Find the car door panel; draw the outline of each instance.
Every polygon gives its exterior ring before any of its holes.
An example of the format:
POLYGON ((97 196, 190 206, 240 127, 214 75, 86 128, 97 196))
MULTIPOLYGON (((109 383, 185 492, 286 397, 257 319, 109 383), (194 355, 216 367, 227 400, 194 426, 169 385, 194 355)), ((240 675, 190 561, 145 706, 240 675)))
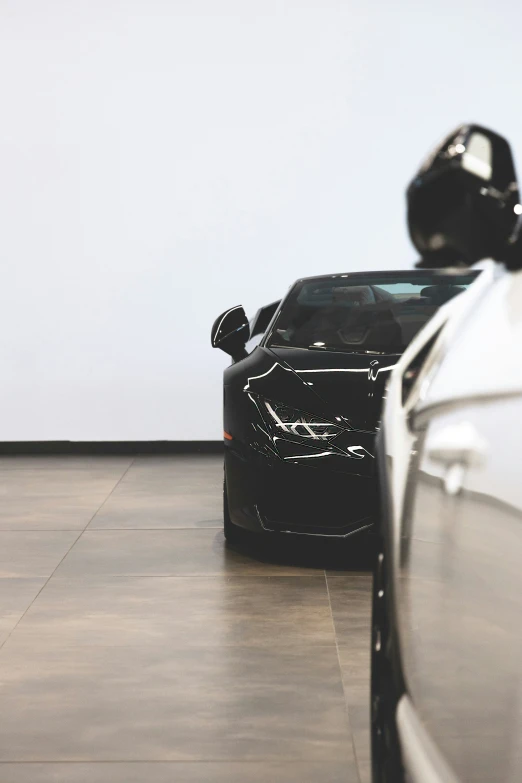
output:
POLYGON ((406 493, 400 547, 400 564, 397 587, 401 646, 408 691, 418 718, 460 781, 511 783, 522 780, 522 630, 522 486, 518 457, 522 436, 522 395, 512 394, 481 402, 461 400, 450 406, 434 406, 416 421, 416 457, 412 460, 406 493))

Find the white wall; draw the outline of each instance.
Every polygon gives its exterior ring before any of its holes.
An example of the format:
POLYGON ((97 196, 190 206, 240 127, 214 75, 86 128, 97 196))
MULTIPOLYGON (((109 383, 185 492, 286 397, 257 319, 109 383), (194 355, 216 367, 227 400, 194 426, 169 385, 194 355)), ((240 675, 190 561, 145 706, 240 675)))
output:
POLYGON ((522 150, 521 67, 522 63, 521 6, 506 0, 496 2, 297 0, 0 0, 0 440, 84 440, 209 439, 221 437, 221 372, 227 357, 209 348, 209 330, 214 317, 228 306, 243 303, 249 312, 281 295, 297 276, 335 271, 409 266, 415 258, 404 227, 404 187, 426 150, 457 122, 474 120, 492 124, 522 150))

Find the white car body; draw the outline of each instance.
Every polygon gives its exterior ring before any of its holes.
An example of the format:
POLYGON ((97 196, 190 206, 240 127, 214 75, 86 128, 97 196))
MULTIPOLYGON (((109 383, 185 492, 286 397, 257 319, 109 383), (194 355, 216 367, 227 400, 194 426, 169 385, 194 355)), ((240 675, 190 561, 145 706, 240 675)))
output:
POLYGON ((516 623, 517 611, 522 606, 522 463, 517 446, 522 439, 522 271, 508 272, 493 262, 485 262, 482 273, 467 291, 441 308, 410 345, 391 374, 383 417, 384 449, 389 497, 388 522, 393 554, 393 580, 399 644, 406 691, 398 703, 396 722, 407 779, 413 783, 465 783, 469 780, 511 783, 522 779, 522 709, 519 704, 522 687, 522 623, 516 623), (417 355, 435 338, 405 399, 403 393, 405 378, 417 355), (491 725, 479 720, 491 709, 491 725))
POLYGON ((473 393, 468 382, 469 374, 472 370, 470 363, 462 351, 451 351, 452 346, 460 334, 464 332, 466 323, 474 313, 480 312, 480 304, 490 295, 497 280, 505 277, 504 268, 490 261, 475 266, 483 270, 476 280, 465 292, 441 307, 433 317, 412 341, 392 371, 386 392, 386 400, 382 420, 382 424, 386 434, 385 444, 391 493, 394 540, 398 540, 407 474, 414 437, 408 425, 408 419, 411 414, 439 401, 444 397, 448 399, 473 393), (423 366, 404 405, 402 399, 403 376, 408 367, 425 346, 439 332, 428 360, 423 366), (441 372, 444 361, 453 358, 450 371, 441 372), (456 372, 453 365, 460 360, 462 364, 456 372))

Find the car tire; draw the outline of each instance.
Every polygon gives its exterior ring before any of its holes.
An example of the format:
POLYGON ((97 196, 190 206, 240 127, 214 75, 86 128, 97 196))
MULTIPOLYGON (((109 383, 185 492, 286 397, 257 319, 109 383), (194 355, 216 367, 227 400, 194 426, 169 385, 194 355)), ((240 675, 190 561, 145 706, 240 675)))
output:
POLYGON ((224 536, 228 544, 235 545, 242 539, 242 532, 240 528, 233 524, 230 516, 226 478, 225 477, 223 484, 223 526, 224 536))

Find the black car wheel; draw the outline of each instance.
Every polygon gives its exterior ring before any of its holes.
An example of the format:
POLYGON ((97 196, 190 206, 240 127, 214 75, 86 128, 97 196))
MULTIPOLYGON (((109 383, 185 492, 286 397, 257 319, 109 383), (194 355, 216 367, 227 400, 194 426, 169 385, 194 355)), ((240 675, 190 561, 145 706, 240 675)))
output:
POLYGON ((233 523, 230 517, 226 479, 225 477, 223 484, 223 514, 224 536, 228 544, 235 544, 242 539, 242 530, 235 525, 233 523))

